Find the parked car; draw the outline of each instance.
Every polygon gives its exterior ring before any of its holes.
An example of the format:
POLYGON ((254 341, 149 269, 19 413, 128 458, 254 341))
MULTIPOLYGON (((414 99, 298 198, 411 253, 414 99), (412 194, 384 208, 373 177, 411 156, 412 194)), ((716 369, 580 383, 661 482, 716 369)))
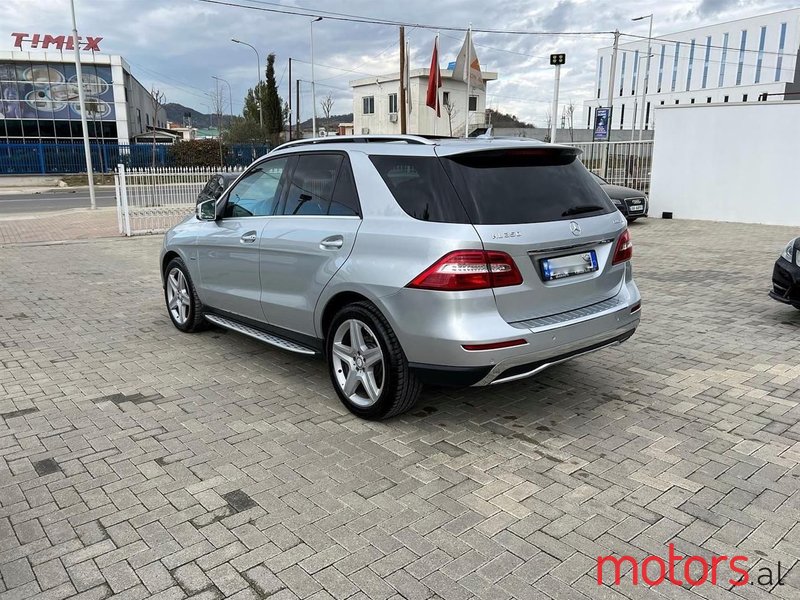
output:
POLYGON ((800 310, 800 236, 789 241, 781 255, 777 260, 774 266, 772 280, 774 289, 768 293, 772 298, 780 302, 791 305, 800 310))
POLYGON ((324 355, 335 392, 347 408, 361 418, 380 419, 403 413, 413 405, 423 384, 481 386, 527 378, 556 363, 627 340, 639 324, 641 300, 631 272, 632 242, 623 218, 578 158, 579 151, 570 147, 501 139, 433 140, 417 136, 354 136, 289 142, 256 161, 216 200, 202 201, 194 215, 165 234, 160 264, 169 316, 177 329, 193 333, 209 322, 297 353, 324 355))
POLYGON ((212 175, 204 187, 199 194, 197 200, 197 205, 208 200, 218 200, 222 194, 237 178, 242 173, 238 172, 220 172, 212 175))
POLYGON ((608 195, 615 206, 626 218, 629 224, 639 218, 648 216, 648 198, 644 193, 632 188, 612 184, 596 174, 592 173, 594 177, 608 195))

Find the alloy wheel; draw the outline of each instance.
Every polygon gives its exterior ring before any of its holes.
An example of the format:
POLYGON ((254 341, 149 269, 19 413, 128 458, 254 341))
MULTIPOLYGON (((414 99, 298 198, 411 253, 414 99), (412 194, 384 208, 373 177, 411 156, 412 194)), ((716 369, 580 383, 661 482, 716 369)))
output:
POLYGON ((334 335, 332 345, 332 364, 337 382, 344 395, 355 405, 362 408, 370 407, 378 401, 383 390, 385 377, 385 365, 383 352, 373 331, 363 322, 357 319, 347 319, 340 324, 334 335))
POLYGON ((188 321, 191 303, 186 277, 180 268, 176 267, 170 270, 167 279, 167 294, 168 308, 172 317, 178 325, 183 325, 188 321))

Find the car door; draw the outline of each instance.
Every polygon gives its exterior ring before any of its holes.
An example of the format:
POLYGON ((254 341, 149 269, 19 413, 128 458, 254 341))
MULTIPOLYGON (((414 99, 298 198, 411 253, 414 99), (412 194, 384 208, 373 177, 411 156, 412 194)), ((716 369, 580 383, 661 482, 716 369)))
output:
POLYGON ((225 205, 220 219, 206 223, 197 240, 200 281, 199 293, 203 302, 210 307, 253 320, 265 321, 260 302, 261 290, 259 268, 259 242, 263 229, 279 202, 284 187, 283 183, 291 158, 283 157, 261 162, 250 168, 226 193, 221 200, 225 205))
POLYGON ((260 242, 261 256, 260 268, 262 289, 261 300, 263 310, 270 324, 310 336, 316 336, 313 317, 316 303, 323 289, 350 254, 361 222, 359 203, 350 163, 345 153, 327 152, 304 152, 298 156, 286 184, 287 190, 275 214, 264 228, 260 242))

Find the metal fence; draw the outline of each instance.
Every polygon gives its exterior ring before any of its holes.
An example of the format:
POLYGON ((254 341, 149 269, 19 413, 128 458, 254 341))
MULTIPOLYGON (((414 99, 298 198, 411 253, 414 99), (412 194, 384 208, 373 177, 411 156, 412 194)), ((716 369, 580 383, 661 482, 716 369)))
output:
MULTIPOLYGON (((0 143, 0 174, 15 175, 86 173, 86 167, 83 143, 58 143, 0 143)), ((153 144, 94 143, 90 145, 94 172, 103 173, 112 172, 119 163, 129 168, 151 168, 155 162, 156 167, 176 167, 171 144, 155 144, 155 157, 153 144)), ((232 144, 224 146, 223 162, 227 166, 246 166, 269 151, 269 144, 232 144)))
POLYGON ((581 159, 585 166, 611 183, 633 188, 649 194, 652 163, 653 140, 645 141, 594 142, 567 144, 582 150, 581 159))
POLYGON ((115 176, 115 184, 118 222, 120 233, 128 236, 152 233, 162 233, 194 212, 198 194, 203 188, 212 174, 222 172, 241 172, 245 167, 237 166, 228 167, 179 169, 174 168, 140 169, 127 169, 124 164, 119 164, 115 176))

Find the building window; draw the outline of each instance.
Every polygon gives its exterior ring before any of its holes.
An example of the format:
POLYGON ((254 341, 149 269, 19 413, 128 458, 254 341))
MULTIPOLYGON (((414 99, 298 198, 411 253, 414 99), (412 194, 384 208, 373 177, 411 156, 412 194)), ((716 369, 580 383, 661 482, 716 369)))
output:
POLYGON ((665 59, 665 45, 662 44, 661 49, 659 65, 659 70, 657 92, 660 93, 662 86, 664 63, 665 59))
POLYGON ((470 96, 469 99, 469 111, 477 111, 477 105, 478 97, 476 96, 470 96))
POLYGON ((748 94, 743 94, 742 98, 742 102, 747 102, 748 98, 748 94))
POLYGON ((675 46, 672 75, 671 84, 671 91, 675 92, 677 80, 677 73, 679 60, 680 46, 680 42, 676 42, 675 46))
POLYGON ((374 101, 374 96, 368 96, 362 98, 363 109, 362 111, 364 115, 370 114, 374 114, 375 110, 374 101))
POLYGON ((723 101, 724 102, 726 103, 729 102, 729 96, 727 95, 725 95, 723 101))
POLYGON ((649 129, 650 113, 651 107, 651 103, 648 101, 646 104, 645 125, 645 130, 649 129))
POLYGON ((389 113, 392 114, 396 114, 398 111, 398 93, 393 93, 388 95, 388 99, 389 113))
POLYGON ((623 129, 625 110, 625 104, 622 104, 620 112, 620 129, 623 129))
POLYGON ((759 46, 758 52, 755 77, 755 83, 760 83, 761 77, 761 72, 763 61, 765 40, 766 36, 766 26, 761 26, 759 46))
POLYGON ((787 27, 787 23, 781 23, 780 36, 778 54, 775 75, 775 80, 776 82, 780 80, 781 76, 783 53, 785 45, 786 31, 787 27))
POLYGON ((445 105, 450 105, 450 92, 446 91, 443 92, 443 97, 442 104, 445 105))
POLYGON ((744 63, 745 52, 747 37, 747 30, 742 30, 741 34, 740 43, 738 63, 736 79, 736 85, 740 85, 742 80, 742 76, 744 63))
POLYGON ((695 104, 695 98, 691 98, 690 100, 690 104, 695 104))
POLYGON ((639 52, 637 49, 634 54, 634 60, 632 76, 631 95, 636 95, 636 89, 638 74, 639 56, 639 52))
POLYGON ((707 97, 706 101, 707 103, 711 103, 712 101, 712 97, 707 97))
POLYGON ((710 58, 711 43, 712 37, 707 35, 706 43, 702 81, 701 87, 704 89, 707 87, 707 82, 709 66, 710 58))
POLYGON ((660 105, 664 105, 665 103, 664 99, 663 101, 662 99, 660 102, 660 105))
POLYGON ((603 65, 604 57, 600 55, 599 61, 599 65, 597 83, 597 98, 600 98, 601 92, 602 83, 603 69, 603 65))
POLYGON ((679 100, 675 100, 675 104, 677 105, 679 104, 679 100))
POLYGON ((624 81, 625 75, 626 61, 627 53, 622 52, 622 56, 621 71, 619 83, 619 96, 623 96, 624 81))
POLYGON ((724 81, 725 72, 727 56, 729 38, 729 34, 725 33, 723 37, 722 54, 721 52, 720 69, 719 74, 718 87, 723 87, 724 81))
POLYGON ((690 90, 693 69, 693 65, 695 49, 695 39, 692 39, 690 43, 690 49, 688 61, 688 68, 687 73, 686 86, 685 90, 688 91, 690 90))

